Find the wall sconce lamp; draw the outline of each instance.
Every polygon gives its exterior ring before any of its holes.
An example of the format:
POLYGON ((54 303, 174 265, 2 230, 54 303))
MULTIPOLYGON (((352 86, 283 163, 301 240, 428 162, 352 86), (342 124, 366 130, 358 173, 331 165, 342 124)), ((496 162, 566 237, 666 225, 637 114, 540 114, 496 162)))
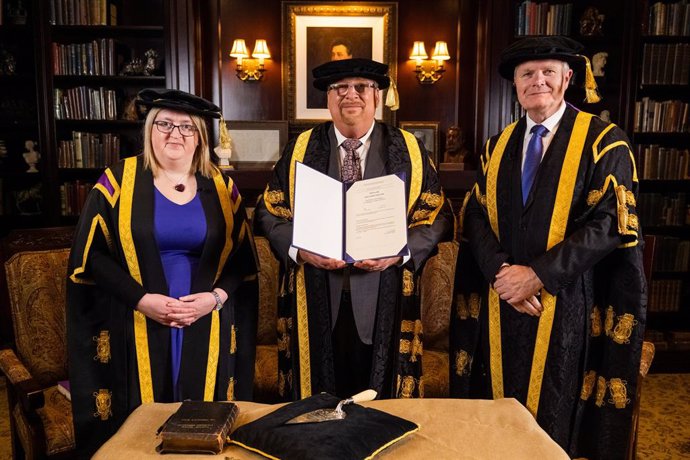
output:
POLYGON ((239 79, 245 82, 257 81, 261 80, 265 71, 264 60, 271 58, 265 38, 256 40, 251 60, 244 39, 235 39, 233 43, 232 49, 229 55, 237 59, 236 70, 236 74, 239 79))
POLYGON ((431 60, 436 62, 431 63, 431 68, 425 70, 424 65, 428 58, 423 41, 415 41, 410 58, 416 61, 416 66, 415 71, 417 74, 417 78, 420 84, 433 84, 440 79, 445 71, 444 66, 444 61, 450 59, 446 41, 437 41, 431 57, 431 60))

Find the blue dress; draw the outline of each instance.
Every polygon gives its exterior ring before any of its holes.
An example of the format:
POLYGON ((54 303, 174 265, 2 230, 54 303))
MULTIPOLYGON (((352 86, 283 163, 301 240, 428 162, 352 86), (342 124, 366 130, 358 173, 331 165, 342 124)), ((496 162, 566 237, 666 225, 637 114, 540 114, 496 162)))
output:
MULTIPOLYGON (((175 203, 166 198, 159 190, 154 187, 155 192, 154 211, 154 224, 155 234, 167 283, 169 289, 168 293, 170 297, 178 298, 190 294, 192 279, 196 273, 203 246, 205 241, 207 228, 204 211, 198 194, 188 203, 181 205, 175 203)), ((171 328, 171 350, 173 397, 175 402, 180 400, 181 389, 178 385, 178 380, 182 351, 184 328, 171 328)))

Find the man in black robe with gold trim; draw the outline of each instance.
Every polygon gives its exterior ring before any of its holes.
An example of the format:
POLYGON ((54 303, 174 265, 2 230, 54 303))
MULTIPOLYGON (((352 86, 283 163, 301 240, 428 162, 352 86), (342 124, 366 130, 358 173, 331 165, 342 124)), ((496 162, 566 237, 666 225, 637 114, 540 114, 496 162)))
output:
POLYGON ((324 391, 344 397, 367 388, 376 390, 380 398, 423 396, 423 378, 421 374, 422 333, 418 294, 418 275, 439 241, 452 237, 452 213, 444 198, 436 171, 425 149, 412 134, 375 121, 375 111, 380 102, 380 90, 389 87, 388 66, 368 59, 350 59, 330 62, 313 69, 315 88, 326 92, 333 121, 318 125, 287 145, 255 213, 256 234, 266 235, 281 265, 281 283, 279 305, 279 391, 285 399, 299 399, 324 391), (409 256, 358 261, 348 267, 343 260, 328 259, 292 246, 292 217, 294 193, 294 168, 297 161, 339 180, 348 181, 345 176, 357 169, 357 180, 404 172, 407 202, 409 256))
POLYGON ((487 142, 474 188, 468 196, 464 209, 455 307, 451 321, 451 393, 457 397, 516 398, 523 403, 550 436, 573 457, 623 458, 628 442, 646 313, 646 288, 642 265, 641 237, 635 208, 638 179, 630 142, 620 128, 564 103, 564 94, 574 70, 584 75, 589 97, 596 98, 596 87, 586 58, 578 54, 582 45, 566 37, 530 37, 516 42, 502 53, 499 73, 514 83, 518 99, 527 114, 487 142), (536 151, 536 162, 528 159, 536 151))

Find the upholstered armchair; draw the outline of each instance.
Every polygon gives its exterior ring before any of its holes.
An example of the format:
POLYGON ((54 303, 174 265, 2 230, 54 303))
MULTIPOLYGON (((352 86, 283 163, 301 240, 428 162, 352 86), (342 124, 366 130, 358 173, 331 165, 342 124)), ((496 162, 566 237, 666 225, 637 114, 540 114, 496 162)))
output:
MULTIPOLYGON (((449 387, 448 335, 452 292, 458 246, 454 241, 439 244, 438 254, 428 260, 423 271, 420 285, 421 291, 422 317, 424 336, 424 348, 422 359, 424 378, 424 397, 448 397, 449 387)), ((254 399, 260 402, 275 402, 278 398, 278 387, 277 376, 278 361, 277 348, 288 344, 277 344, 277 300, 279 269, 279 264, 273 255, 268 240, 262 237, 256 237, 256 246, 260 261, 259 283, 260 287, 259 306, 259 318, 254 387, 254 399)))
POLYGON ((40 458, 69 458, 75 446, 73 433, 71 403, 57 390, 56 383, 67 378, 66 326, 65 321, 65 285, 69 248, 20 252, 13 255, 5 264, 6 275, 15 340, 15 349, 0 349, 0 367, 7 380, 7 384, 13 452, 14 458, 22 458, 22 452, 27 459, 40 458))

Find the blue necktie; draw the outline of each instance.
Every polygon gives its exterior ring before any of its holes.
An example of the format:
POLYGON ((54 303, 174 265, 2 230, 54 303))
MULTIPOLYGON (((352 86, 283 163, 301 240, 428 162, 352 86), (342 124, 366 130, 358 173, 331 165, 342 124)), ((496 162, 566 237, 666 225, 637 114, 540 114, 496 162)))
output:
POLYGON ((542 139, 549 130, 542 125, 534 125, 531 129, 532 136, 529 141, 525 154, 525 158, 522 176, 522 189, 523 205, 525 204, 532 186, 540 163, 542 158, 543 150, 543 144, 542 139))

